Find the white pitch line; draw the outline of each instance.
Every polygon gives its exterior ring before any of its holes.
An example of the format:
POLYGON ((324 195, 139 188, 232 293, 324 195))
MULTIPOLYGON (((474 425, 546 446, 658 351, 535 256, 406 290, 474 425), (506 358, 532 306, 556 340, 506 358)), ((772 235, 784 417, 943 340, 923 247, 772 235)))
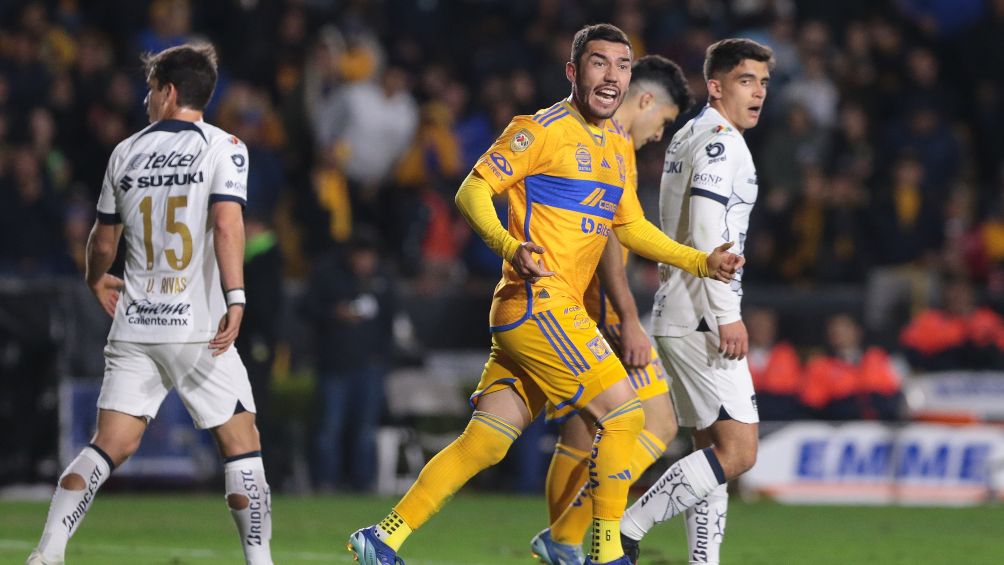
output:
MULTIPOLYGON (((170 555, 199 559, 204 559, 225 557, 238 562, 242 557, 241 552, 210 549, 186 548, 163 546, 125 546, 100 544, 80 543, 75 545, 82 548, 86 548, 90 551, 114 554, 139 554, 159 556, 170 555)), ((354 563, 355 561, 348 551, 335 550, 331 553, 284 551, 273 551, 273 556, 276 561, 292 560, 325 562, 354 563)), ((16 539, 0 539, 0 549, 19 550, 29 552, 36 547, 34 543, 16 539)), ((492 565, 487 563, 471 562, 457 562, 436 560, 434 565, 492 565)), ((408 562, 417 565, 433 565, 433 561, 417 560, 408 559, 408 562)))

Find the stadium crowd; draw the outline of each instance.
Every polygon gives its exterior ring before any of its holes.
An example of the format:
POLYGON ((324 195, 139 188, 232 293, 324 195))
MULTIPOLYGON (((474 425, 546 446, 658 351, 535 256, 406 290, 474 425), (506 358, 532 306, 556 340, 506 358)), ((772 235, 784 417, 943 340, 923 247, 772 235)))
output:
MULTIPOLYGON (((189 41, 211 40, 220 52, 221 80, 206 117, 247 142, 250 161, 248 220, 248 296, 274 296, 262 303, 278 304, 280 280, 331 281, 350 269, 337 251, 361 231, 380 252, 376 272, 390 273, 398 295, 410 298, 469 293, 485 296, 498 278, 499 260, 469 229, 453 207, 453 193, 476 159, 514 114, 531 113, 568 95, 568 84, 561 72, 572 33, 586 22, 611 21, 630 34, 636 54, 663 53, 681 64, 699 101, 706 94, 700 67, 706 47, 721 36, 749 37, 773 47, 777 61, 761 126, 746 135, 760 172, 760 194, 752 222, 745 279, 750 289, 773 286, 821 291, 842 284, 865 295, 861 311, 829 320, 826 343, 799 343, 771 384, 758 380, 785 416, 894 418, 898 378, 885 350, 902 350, 913 368, 1004 368, 1004 153, 1004 0, 847 0, 838 3, 789 0, 443 1, 232 0, 217 2, 108 0, 100 3, 52 0, 4 2, 0 8, 0 234, 0 276, 31 280, 81 274, 86 239, 108 156, 119 141, 145 125, 145 82, 137 55, 189 41), (935 344, 929 328, 949 324, 953 333, 935 344), (858 362, 881 367, 852 376, 858 362)), ((247 326, 241 350, 250 353, 249 370, 270 371, 277 311, 265 307, 247 326)), ((654 216, 665 141, 639 153, 639 187, 650 218, 654 216)), ((639 293, 653 294, 653 265, 634 260, 631 271, 639 293)), ((329 349, 316 354, 325 372, 357 371, 329 349)), ((754 344, 760 331, 795 339, 769 320, 750 324, 754 344)), ((338 328, 339 319, 312 319, 326 331, 350 340, 354 332, 338 328)), ((364 336, 388 336, 390 320, 364 336)), ((767 363, 768 354, 754 349, 754 362, 767 363)), ((380 356, 377 341, 363 346, 380 356)))

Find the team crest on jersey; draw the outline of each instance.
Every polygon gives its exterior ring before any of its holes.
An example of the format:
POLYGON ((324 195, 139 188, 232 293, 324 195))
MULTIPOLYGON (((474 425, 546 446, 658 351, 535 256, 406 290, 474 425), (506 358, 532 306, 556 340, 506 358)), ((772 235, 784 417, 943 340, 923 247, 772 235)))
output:
POLYGON ((626 181, 626 166, 625 161, 622 155, 618 154, 616 156, 619 178, 622 183, 626 181))
POLYGON ((578 143, 575 154, 575 158, 578 164, 578 172, 591 172, 592 168, 591 164, 592 158, 591 154, 584 144, 578 143))
POLYGON ((723 133, 727 132, 732 131, 732 128, 728 126, 724 125, 717 125, 713 130, 714 133, 723 133))
POLYGON ((611 353, 611 350, 605 339, 601 336, 598 336, 587 342, 587 346, 593 354, 597 361, 601 361, 608 357, 611 353))
POLYGON ((532 143, 534 139, 533 135, 526 129, 520 129, 513 137, 510 142, 510 150, 517 153, 525 151, 532 143))

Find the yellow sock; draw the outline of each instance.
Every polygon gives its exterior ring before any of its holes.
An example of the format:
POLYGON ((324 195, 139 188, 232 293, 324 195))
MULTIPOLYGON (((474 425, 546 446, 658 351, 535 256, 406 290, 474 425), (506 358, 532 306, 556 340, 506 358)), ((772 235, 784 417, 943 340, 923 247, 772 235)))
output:
POLYGON ((637 444, 634 450, 630 468, 632 476, 632 482, 637 480, 643 472, 662 456, 666 449, 666 445, 656 436, 647 430, 643 429, 639 435, 637 444))
POLYGON ((379 523, 378 528, 378 537, 393 549, 397 551, 413 530, 396 511, 392 510, 390 514, 379 523))
POLYGON ((590 459, 590 485, 593 504, 593 537, 591 545, 591 557, 595 563, 605 563, 623 556, 620 540, 619 521, 625 509, 629 486, 634 480, 630 467, 638 437, 644 426, 644 414, 641 403, 636 397, 614 409, 598 421, 599 430, 590 459))
POLYGON ((621 546, 619 524, 621 519, 605 519, 595 518, 592 522, 592 530, 590 548, 590 558, 592 563, 607 563, 615 560, 624 555, 621 546))
POLYGON ((548 470, 545 485, 545 493, 548 504, 549 523, 554 523, 574 500, 586 481, 588 474, 586 462, 589 456, 589 452, 557 442, 548 470))
MULTIPOLYGON (((592 501, 587 492, 580 489, 580 494, 573 503, 569 504, 557 520, 552 520, 551 529, 551 535, 553 539, 561 543, 576 544, 580 543, 591 524, 593 509, 592 501)), ((632 485, 647 468, 665 452, 666 447, 659 438, 644 428, 640 433, 634 450, 630 466, 631 481, 632 485)))
MULTIPOLYGON (((427 463, 410 489, 393 509, 410 530, 419 528, 462 486, 480 471, 501 461, 520 433, 519 429, 501 418, 486 412, 475 411, 464 432, 453 442, 441 451, 427 463)), ((396 551, 411 532, 404 533, 404 527, 395 531, 398 547, 392 546, 396 551)))

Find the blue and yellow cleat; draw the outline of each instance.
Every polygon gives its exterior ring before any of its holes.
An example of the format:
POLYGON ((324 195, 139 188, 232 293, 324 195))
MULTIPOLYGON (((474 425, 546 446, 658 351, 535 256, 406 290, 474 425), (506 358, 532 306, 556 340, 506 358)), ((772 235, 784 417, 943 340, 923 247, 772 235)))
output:
POLYGON ((354 553, 354 558, 362 565, 405 565, 404 560, 399 557, 394 549, 377 538, 375 530, 376 526, 370 526, 356 531, 350 536, 347 548, 354 553))
POLYGON ((623 556, 619 558, 602 564, 596 563, 587 558, 584 565, 635 565, 628 556, 623 556))
POLYGON ((534 556, 540 560, 540 562, 549 565, 583 565, 584 557, 581 548, 577 545, 565 544, 554 541, 548 528, 543 530, 533 537, 531 541, 531 550, 534 556))

